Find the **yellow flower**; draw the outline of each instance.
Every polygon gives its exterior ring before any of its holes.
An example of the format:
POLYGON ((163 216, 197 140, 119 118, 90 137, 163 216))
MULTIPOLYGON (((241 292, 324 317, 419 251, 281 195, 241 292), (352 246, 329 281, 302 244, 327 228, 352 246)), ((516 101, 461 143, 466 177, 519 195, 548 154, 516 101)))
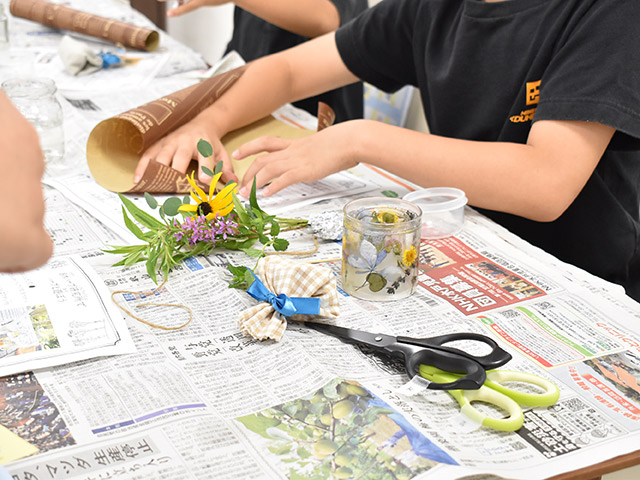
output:
POLYGON ((193 212, 201 215, 205 215, 207 220, 217 217, 216 214, 222 217, 233 211, 233 200, 232 193, 236 187, 236 183, 228 183, 219 193, 214 196, 215 191, 215 187, 221 175, 221 172, 215 175, 210 183, 208 197, 205 193, 196 183, 194 179, 194 171, 190 177, 186 176, 192 188, 190 195, 197 204, 185 204, 179 207, 178 211, 187 212, 193 212))
POLYGON ((374 215, 373 221, 377 223, 396 223, 400 220, 397 214, 390 211, 384 210, 380 210, 378 211, 373 211, 373 217, 374 215))
POLYGON ((417 257, 417 251, 414 245, 409 248, 404 250, 403 253, 402 258, 403 256, 402 262, 405 266, 409 266, 411 265, 416 261, 417 257))

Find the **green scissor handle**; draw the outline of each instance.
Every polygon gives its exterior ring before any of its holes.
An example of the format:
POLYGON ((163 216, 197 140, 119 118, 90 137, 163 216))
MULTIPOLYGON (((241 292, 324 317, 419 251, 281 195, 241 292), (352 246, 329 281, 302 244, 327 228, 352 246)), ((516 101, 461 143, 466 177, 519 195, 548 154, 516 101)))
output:
MULTIPOLYGON (((520 405, 541 407, 553 405, 558 399, 560 393, 558 387, 545 379, 528 373, 504 370, 492 370, 487 372, 487 379, 481 388, 477 390, 447 390, 458 402, 464 415, 483 426, 502 431, 515 431, 522 427, 524 419, 523 412, 520 405), (475 401, 480 401, 497 406, 508 413, 508 418, 497 418, 489 416, 479 411, 471 404, 475 401), (536 385, 544 389, 544 393, 536 394, 530 394, 505 387, 501 382, 518 382, 536 385)), ((446 372, 431 366, 423 364, 418 368, 422 377, 435 382, 450 382, 458 378, 458 374, 446 372)))

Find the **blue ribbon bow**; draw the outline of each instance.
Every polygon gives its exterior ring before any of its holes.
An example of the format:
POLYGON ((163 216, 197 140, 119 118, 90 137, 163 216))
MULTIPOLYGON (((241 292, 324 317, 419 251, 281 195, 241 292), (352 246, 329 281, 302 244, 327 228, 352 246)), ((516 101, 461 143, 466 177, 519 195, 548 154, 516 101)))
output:
POLYGON ((247 290, 248 294, 258 301, 264 301, 269 303, 281 314, 286 317, 296 314, 305 314, 318 315, 320 308, 320 298, 314 297, 290 297, 285 294, 276 295, 267 289, 252 271, 254 280, 247 290))
POLYGON ((102 52, 98 54, 102 59, 103 65, 102 63, 102 68, 108 68, 112 66, 120 64, 122 61, 120 57, 116 55, 109 52, 104 53, 102 52))

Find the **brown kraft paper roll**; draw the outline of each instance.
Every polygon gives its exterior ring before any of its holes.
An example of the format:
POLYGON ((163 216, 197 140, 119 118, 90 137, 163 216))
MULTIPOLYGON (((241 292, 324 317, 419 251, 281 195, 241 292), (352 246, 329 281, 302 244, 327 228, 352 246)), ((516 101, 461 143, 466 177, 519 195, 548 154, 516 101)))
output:
POLYGON ((137 26, 127 23, 91 14, 60 5, 54 4, 41 0, 10 0, 10 11, 12 15, 34 21, 55 29, 68 30, 103 39, 132 48, 150 51, 157 50, 159 43, 159 35, 157 31, 137 26))
MULTIPOLYGON (((87 159, 89 168, 97 183, 107 189, 115 192, 138 193, 142 192, 159 193, 188 193, 190 188, 184 174, 168 166, 151 161, 142 178, 136 185, 133 181, 135 169, 143 152, 156 141, 192 119, 203 110, 215 102, 244 72, 245 66, 226 72, 101 122, 91 131, 87 145, 87 159)), ((309 135, 314 131, 294 127, 268 116, 252 124, 229 133, 221 140, 229 154, 247 141, 266 135, 288 138, 298 138, 309 135)), ((323 127, 332 124, 334 116, 331 108, 323 104, 319 111, 319 125, 323 127)), ((241 161, 233 161, 235 173, 241 179, 253 158, 248 158, 241 161)), ((189 171, 197 168, 197 162, 193 161, 189 171)))

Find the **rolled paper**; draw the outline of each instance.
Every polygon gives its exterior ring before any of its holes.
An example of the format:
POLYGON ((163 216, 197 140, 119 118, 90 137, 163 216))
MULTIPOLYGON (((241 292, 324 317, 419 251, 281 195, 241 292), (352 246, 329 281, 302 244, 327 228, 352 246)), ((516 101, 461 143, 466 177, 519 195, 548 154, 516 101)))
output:
MULTIPOLYGON (((136 185, 133 180, 135 169, 144 151, 156 141, 189 121, 212 104, 239 79, 247 66, 244 66, 216 76, 133 109, 101 122, 91 131, 87 144, 87 159, 89 168, 97 183, 111 191, 125 193, 188 193, 191 189, 184 173, 165 165, 151 161, 142 178, 136 185)), ((267 135, 285 138, 299 138, 309 135, 314 131, 291 126, 268 116, 240 129, 230 132, 221 140, 231 159, 231 153, 249 140, 267 135)), ((319 129, 331 124, 334 118, 333 109, 322 103, 319 107, 319 129)), ((235 174, 241 180, 256 155, 239 161, 232 160, 235 174)), ((194 160, 187 171, 188 176, 198 165, 194 160)))
POLYGON ((103 39, 128 47, 149 51, 153 51, 158 48, 160 36, 157 31, 116 20, 99 16, 41 0, 10 0, 10 11, 12 15, 33 21, 55 29, 68 30, 103 39))
POLYGON ((290 297, 285 294, 276 295, 265 287, 263 283, 251 272, 254 276, 254 280, 247 290, 248 294, 258 301, 263 301, 271 304, 275 310, 284 316, 289 317, 295 314, 301 314, 318 315, 320 311, 320 298, 314 297, 290 297))

